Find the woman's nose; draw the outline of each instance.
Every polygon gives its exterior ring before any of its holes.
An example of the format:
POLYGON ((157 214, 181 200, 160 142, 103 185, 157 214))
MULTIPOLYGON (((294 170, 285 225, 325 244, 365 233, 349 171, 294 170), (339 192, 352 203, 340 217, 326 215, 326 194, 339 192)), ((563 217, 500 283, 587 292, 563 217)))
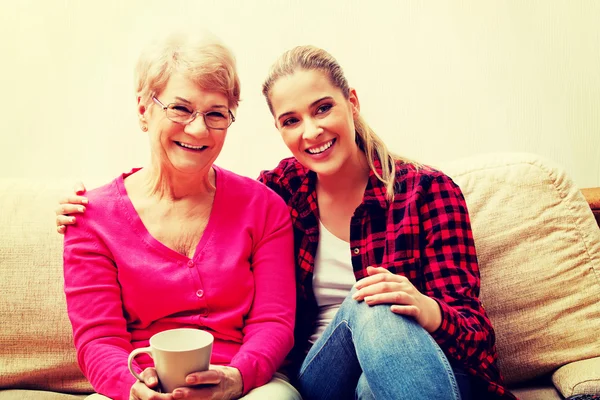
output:
POLYGON ((208 128, 205 122, 203 114, 197 114, 195 119, 185 126, 184 131, 190 135, 199 136, 204 136, 208 134, 208 128))
POLYGON ((312 139, 316 138, 321 134, 323 133, 323 130, 315 121, 309 120, 305 123, 303 135, 304 140, 305 139, 312 139))

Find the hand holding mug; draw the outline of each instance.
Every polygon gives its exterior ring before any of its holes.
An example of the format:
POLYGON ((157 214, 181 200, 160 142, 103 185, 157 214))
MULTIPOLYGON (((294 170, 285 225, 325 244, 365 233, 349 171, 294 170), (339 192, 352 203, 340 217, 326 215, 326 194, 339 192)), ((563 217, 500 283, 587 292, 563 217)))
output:
MULTIPOLYGON (((194 372, 186 377, 186 383, 194 386, 176 388, 171 394, 166 395, 165 400, 180 399, 192 399, 196 400, 215 399, 225 400, 238 399, 242 396, 243 390, 243 382, 240 372, 235 367, 211 365, 208 371, 194 372)), ((154 368, 148 368, 141 374, 144 378, 144 382, 137 382, 132 389, 132 394, 135 399, 151 399, 159 400, 163 398, 147 386, 152 383, 151 379, 157 377, 156 372, 154 368)))
POLYGON ((143 381, 137 380, 130 389, 130 400, 173 400, 172 394, 160 394, 159 389, 158 380, 155 368, 149 367, 144 370, 140 375, 143 379, 143 381))
POLYGON ((147 386, 151 386, 152 373, 146 371, 141 375, 135 372, 132 366, 133 359, 140 353, 147 353, 153 358, 160 387, 166 392, 170 393, 179 388, 200 383, 186 382, 186 377, 193 373, 201 371, 208 371, 214 338, 209 332, 196 329, 181 328, 164 331, 153 335, 150 339, 150 346, 133 350, 128 359, 128 366, 131 373, 141 382, 145 382, 147 386))

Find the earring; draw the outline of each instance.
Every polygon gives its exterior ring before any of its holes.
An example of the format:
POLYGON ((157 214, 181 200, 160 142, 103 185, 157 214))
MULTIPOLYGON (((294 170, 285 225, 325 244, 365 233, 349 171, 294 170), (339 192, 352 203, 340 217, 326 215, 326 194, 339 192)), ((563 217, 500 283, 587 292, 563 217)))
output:
POLYGON ((148 131, 148 127, 145 125, 141 125, 141 128, 143 132, 147 132, 148 131))

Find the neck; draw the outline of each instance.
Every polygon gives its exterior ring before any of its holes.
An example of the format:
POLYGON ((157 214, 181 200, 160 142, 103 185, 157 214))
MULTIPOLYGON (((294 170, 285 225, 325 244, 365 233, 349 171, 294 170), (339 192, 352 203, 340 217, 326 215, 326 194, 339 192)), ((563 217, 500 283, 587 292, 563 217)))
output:
POLYGON ((364 152, 357 148, 355 155, 349 158, 336 173, 329 175, 318 174, 317 186, 320 191, 328 193, 335 196, 339 195, 343 196, 356 191, 363 193, 367 184, 369 177, 370 169, 364 152))
POLYGON ((215 172, 211 165, 203 171, 192 173, 184 173, 179 171, 167 170, 160 170, 158 166, 154 165, 150 165, 146 170, 141 182, 143 186, 148 192, 170 201, 175 201, 199 197, 203 197, 214 192, 216 188, 216 179, 215 172))

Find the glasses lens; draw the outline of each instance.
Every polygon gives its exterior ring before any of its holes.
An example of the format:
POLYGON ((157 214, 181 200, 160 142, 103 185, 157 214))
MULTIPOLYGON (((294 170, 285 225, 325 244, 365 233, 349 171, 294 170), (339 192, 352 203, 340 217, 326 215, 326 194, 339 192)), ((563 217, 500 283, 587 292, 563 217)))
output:
MULTIPOLYGON (((186 124, 191 123, 195 115, 195 111, 190 109, 186 106, 174 103, 168 105, 165 111, 167 118, 175 122, 186 124)), ((205 124, 208 128, 217 129, 225 129, 229 127, 233 121, 229 112, 211 111, 203 115, 205 124)))
POLYGON ((191 119, 194 112, 185 106, 177 104, 169 104, 166 109, 166 115, 170 120, 181 123, 188 123, 191 119))
POLYGON ((206 113, 204 117, 206 125, 211 128, 216 129, 224 129, 230 126, 230 117, 229 112, 225 113, 217 111, 212 111, 207 113, 206 113))

